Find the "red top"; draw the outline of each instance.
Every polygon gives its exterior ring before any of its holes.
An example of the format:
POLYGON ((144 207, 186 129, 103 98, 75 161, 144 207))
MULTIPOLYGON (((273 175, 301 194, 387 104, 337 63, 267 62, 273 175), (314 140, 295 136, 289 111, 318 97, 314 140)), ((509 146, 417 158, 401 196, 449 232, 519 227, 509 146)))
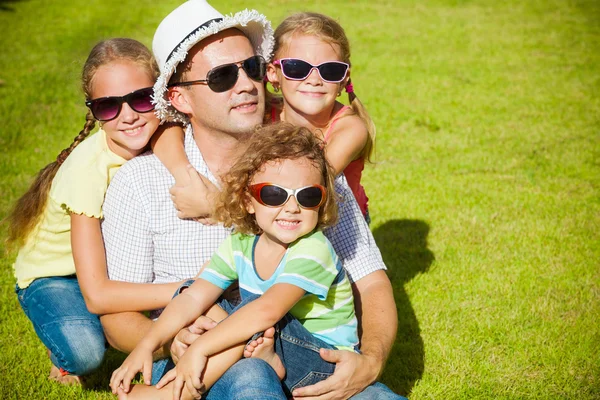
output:
MULTIPOLYGON (((352 191, 363 214, 366 215, 368 204, 368 198, 363 186, 360 183, 364 166, 364 159, 360 158, 350 162, 344 170, 344 174, 352 191)), ((324 136, 324 142, 326 143, 337 121, 346 110, 351 108, 348 106, 343 106, 334 116, 332 122, 329 127, 324 136)))

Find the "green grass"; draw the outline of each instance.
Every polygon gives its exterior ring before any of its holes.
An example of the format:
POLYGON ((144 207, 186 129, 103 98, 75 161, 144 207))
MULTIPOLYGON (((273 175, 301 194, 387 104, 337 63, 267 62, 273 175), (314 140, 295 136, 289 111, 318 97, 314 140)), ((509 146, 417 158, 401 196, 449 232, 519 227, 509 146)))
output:
MULTIPOLYGON (((353 47, 353 82, 358 95, 368 107, 378 127, 377 165, 367 169, 363 180, 370 198, 372 229, 389 268, 399 315, 399 330, 383 381, 396 391, 416 399, 594 399, 600 397, 600 137, 600 5, 595 0, 563 1, 416 0, 326 1, 247 1, 222 1, 218 6, 223 13, 254 6, 277 23, 293 10, 315 10, 337 17, 346 29, 353 47)), ((79 131, 86 115, 77 78, 85 56, 98 39, 127 35, 150 45, 156 24, 180 1, 0 1, 0 81, 0 219, 25 189, 36 171, 57 155, 79 131)), ((59 387, 46 381, 50 363, 13 294, 12 255, 0 258, 0 398, 110 398, 105 381, 121 357, 111 352, 105 367, 92 378, 93 390, 59 387)))

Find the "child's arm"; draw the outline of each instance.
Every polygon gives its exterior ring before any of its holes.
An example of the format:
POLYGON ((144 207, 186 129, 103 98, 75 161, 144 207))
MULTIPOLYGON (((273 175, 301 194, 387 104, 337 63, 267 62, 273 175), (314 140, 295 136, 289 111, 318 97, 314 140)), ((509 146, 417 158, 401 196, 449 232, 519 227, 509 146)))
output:
POLYGON ((176 180, 176 184, 185 185, 189 183, 189 177, 187 169, 189 161, 185 152, 184 141, 184 132, 182 126, 177 124, 164 124, 159 126, 151 139, 151 147, 154 153, 173 176, 176 180))
POLYGON ((180 329, 189 325, 216 301, 223 291, 222 289, 205 280, 199 279, 184 292, 173 299, 153 325, 150 330, 118 369, 113 372, 110 383, 113 393, 117 394, 117 388, 122 387, 125 392, 129 392, 130 383, 137 373, 142 371, 145 384, 149 384, 151 380, 152 360, 152 353, 165 344, 178 333, 180 329))
POLYGON ((104 314, 131 311, 142 311, 161 308, 166 306, 181 283, 177 282, 166 284, 136 283, 109 280, 107 273, 106 258, 99 219, 71 212, 71 244, 78 281, 87 307, 90 312, 96 314, 104 314))
POLYGON ((247 304, 222 321, 215 327, 202 335, 201 340, 197 340, 190 346, 177 365, 177 371, 174 388, 176 394, 180 393, 186 382, 193 380, 197 384, 197 380, 204 370, 208 357, 220 352, 233 346, 246 341, 257 332, 263 331, 275 325, 306 293, 302 288, 288 283, 278 283, 269 288, 261 297, 247 304))
POLYGON ((215 198, 219 193, 218 189, 209 179, 198 173, 192 165, 188 165, 187 168, 189 184, 182 186, 177 184, 170 189, 170 193, 174 204, 178 211, 177 216, 180 218, 195 218, 205 224, 214 224, 214 221, 210 218, 213 213, 213 207, 216 202, 215 198))
POLYGON ((335 126, 328 139, 325 149, 326 156, 335 171, 336 175, 342 172, 348 165, 351 162, 359 157, 368 140, 368 131, 363 121, 357 115, 347 115, 338 119, 335 126))

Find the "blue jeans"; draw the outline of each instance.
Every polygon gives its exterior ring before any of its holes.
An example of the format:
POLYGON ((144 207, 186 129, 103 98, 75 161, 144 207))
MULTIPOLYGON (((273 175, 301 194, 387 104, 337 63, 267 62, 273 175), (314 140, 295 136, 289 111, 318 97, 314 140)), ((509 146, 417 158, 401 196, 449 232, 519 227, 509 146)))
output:
MULTIPOLYGON (((291 396, 291 392, 296 388, 312 385, 332 375, 336 365, 325 361, 319 356, 319 347, 333 349, 333 347, 312 335, 301 323, 290 314, 286 315, 276 326, 276 337, 275 350, 286 368, 286 377, 281 382, 275 372, 267 363, 259 359, 242 359, 228 369, 206 394, 206 399, 254 399, 258 398, 275 399, 285 399, 291 396)), ((386 386, 380 383, 375 383, 351 398, 357 400, 377 399, 382 400, 399 400, 404 398, 394 393, 386 386)), ((226 299, 221 299, 216 303, 230 315, 238 309, 260 296, 241 290, 242 302, 234 307, 226 299)), ((160 378, 174 366, 171 359, 154 362, 152 374, 152 385, 156 384, 160 378)))
MULTIPOLYGON (((287 399, 278 376, 270 365, 263 360, 250 358, 239 360, 225 372, 203 397, 203 399, 212 400, 230 399, 235 400, 252 400, 256 399, 283 400, 287 399)), ((170 357, 166 359, 158 360, 153 363, 151 384, 155 385, 168 371, 176 366, 170 357)), ((235 308, 226 300, 222 299, 217 303, 230 314, 235 308)), ((182 289, 190 286, 194 280, 189 280, 181 285, 173 297, 181 293, 182 289)))
POLYGON ((312 335, 298 320, 288 313, 275 326, 276 331, 275 340, 275 351, 283 363, 286 369, 286 375, 282 382, 287 395, 290 396, 294 389, 315 384, 327 378, 332 375, 335 369, 335 364, 327 362, 320 357, 319 348, 334 349, 335 348, 312 335))
POLYGON ((36 333, 45 346, 51 351, 51 360, 54 365, 74 375, 86 375, 99 367, 102 362, 106 348, 106 343, 102 327, 98 316, 90 313, 87 309, 76 278, 73 274, 73 276, 41 278, 34 280, 26 289, 21 289, 17 286, 15 290, 23 310, 32 323, 36 333))
MULTIPOLYGON (((286 396, 291 398, 291 392, 296 388, 312 385, 330 376, 335 371, 335 364, 324 361, 319 354, 319 347, 333 349, 333 347, 312 335, 295 317, 288 313, 276 324, 275 350, 286 368, 286 376, 279 386, 280 391, 282 386, 286 396)), ((216 399, 235 398, 239 390, 264 390, 268 387, 273 393, 277 392, 277 384, 279 380, 275 374, 270 376, 263 371, 264 379, 271 377, 272 382, 262 381, 258 382, 252 380, 254 371, 250 371, 242 366, 252 359, 242 359, 233 366, 227 372, 217 383, 221 384, 225 377, 225 383, 219 387, 232 384, 237 385, 236 379, 243 381, 244 385, 235 388, 231 388, 229 392, 219 391, 219 396, 207 397, 216 399)), ((386 385, 376 382, 357 395, 350 398, 354 400, 406 400, 405 398, 392 392, 386 385)), ((218 304, 230 314, 260 296, 241 290, 243 301, 235 307, 230 306, 226 300, 220 300, 218 304)), ((217 384, 208 393, 213 393, 217 384)))
MULTIPOLYGON (((307 386, 317 383, 332 375, 335 369, 335 364, 323 360, 319 354, 320 347, 334 349, 334 347, 317 338, 308 331, 298 320, 288 313, 276 324, 275 349, 286 369, 286 375, 282 383, 286 394, 291 398, 291 392, 296 388, 307 386)), ((242 300, 236 307, 231 306, 227 300, 221 298, 217 304, 230 315, 247 304, 259 298, 261 296, 240 289, 242 300)), ((261 333, 254 335, 253 339, 261 335, 261 333)))
POLYGON ((287 397, 284 392, 280 381, 273 368, 263 360, 254 358, 243 358, 230 367, 226 372, 212 387, 203 398, 210 400, 235 399, 235 400, 276 399, 286 400, 287 397))

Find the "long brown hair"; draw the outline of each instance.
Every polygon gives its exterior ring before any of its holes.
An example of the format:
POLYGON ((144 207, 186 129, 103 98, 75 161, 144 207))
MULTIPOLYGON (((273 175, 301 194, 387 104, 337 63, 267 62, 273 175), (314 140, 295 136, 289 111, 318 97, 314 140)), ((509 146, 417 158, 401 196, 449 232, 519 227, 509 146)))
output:
POLYGON ((215 217, 227 227, 233 226, 237 232, 248 234, 260 234, 261 230, 257 223, 255 216, 249 213, 246 208, 246 204, 249 199, 248 187, 254 176, 266 163, 280 160, 305 158, 321 172, 322 179, 327 195, 326 201, 319 209, 319 216, 316 229, 321 229, 334 224, 337 220, 337 197, 334 187, 334 171, 326 159, 323 147, 324 143, 312 133, 309 129, 295 126, 285 122, 279 122, 273 124, 257 128, 248 144, 248 148, 223 179, 225 186, 216 207, 215 217))
MULTIPOLYGON (((38 224, 47 202, 48 194, 57 171, 69 155, 82 141, 86 139, 95 126, 96 121, 90 111, 88 110, 84 127, 74 139, 70 146, 61 151, 56 160, 41 169, 28 190, 16 203, 11 213, 7 218, 9 225, 7 243, 10 248, 19 247, 23 244, 27 237, 38 224)), ((154 80, 158 75, 158 68, 150 51, 141 43, 135 40, 126 38, 113 38, 98 43, 91 51, 83 67, 81 82, 86 99, 91 99, 93 82, 96 71, 101 67, 112 62, 124 60, 131 61, 144 67, 154 80)))
MULTIPOLYGON (((274 34, 275 40, 274 55, 274 59, 278 59, 280 54, 293 38, 296 34, 314 36, 327 43, 338 45, 341 52, 340 56, 342 61, 351 65, 350 56, 350 45, 344 30, 340 24, 330 17, 319 13, 309 12, 300 12, 291 15, 282 21, 276 29, 274 34)), ((374 151, 374 147, 376 132, 375 126, 365 107, 352 90, 348 95, 349 102, 353 111, 364 123, 368 132, 368 139, 360 155, 361 158, 371 162, 374 151)), ((346 86, 351 85, 351 80, 349 79, 346 86)))

